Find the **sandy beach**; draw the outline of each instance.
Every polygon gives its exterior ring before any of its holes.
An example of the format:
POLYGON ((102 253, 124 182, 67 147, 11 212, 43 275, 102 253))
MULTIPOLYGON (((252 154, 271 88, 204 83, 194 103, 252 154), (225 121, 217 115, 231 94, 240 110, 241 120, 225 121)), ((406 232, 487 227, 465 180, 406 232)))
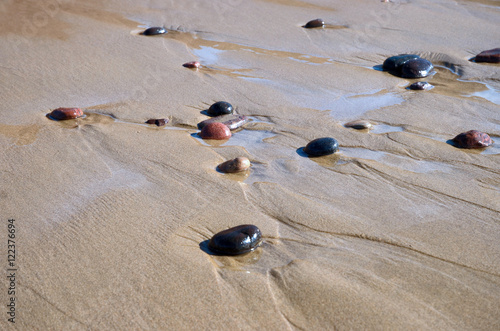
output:
POLYGON ((500 330, 500 65, 469 60, 482 51, 500 47, 500 1, 360 0, 184 0, 105 0, 1 0, 0 7, 0 213, 2 240, 2 267, 7 274, 0 286, 1 330, 500 330), (263 244, 251 253, 233 257, 213 255, 206 248, 207 241, 218 232, 242 224, 255 224, 262 232, 263 244), (226 101, 251 120, 222 142, 199 138, 198 123, 209 118, 205 111, 216 101, 226 101), (380 69, 385 58, 402 53, 415 54, 434 63, 434 73, 423 79, 400 78, 380 69), (460 149, 449 143, 454 136, 472 129, 488 133, 495 144, 479 150, 460 149), (335 137, 340 147, 334 155, 310 158, 302 150, 313 138, 335 137), (216 170, 219 163, 242 156, 252 161, 249 171, 227 175, 216 170), (58 107, 80 107, 86 116, 68 121, 53 121, 46 115, 58 107), (372 122, 372 130, 357 130, 343 126, 354 119, 372 122), (15 261, 8 266, 8 234, 15 233, 15 261), (435 87, 425 92, 406 89, 415 81, 427 81, 435 87), (149 37, 141 34, 147 27, 165 27, 168 33, 149 37), (303 24, 320 17, 327 25, 318 29, 304 29, 303 24), (144 124, 148 119, 168 118, 166 126, 144 124), (188 69, 181 64, 199 60, 201 69, 188 69), (11 299, 15 298, 15 315, 9 315, 11 299))

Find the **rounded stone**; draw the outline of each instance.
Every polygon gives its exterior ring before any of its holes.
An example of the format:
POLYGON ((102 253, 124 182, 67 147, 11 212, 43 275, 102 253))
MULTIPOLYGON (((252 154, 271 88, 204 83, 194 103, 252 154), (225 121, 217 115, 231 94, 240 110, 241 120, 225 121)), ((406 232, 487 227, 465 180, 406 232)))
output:
POLYGON ((302 27, 306 28, 319 28, 324 26, 325 24, 323 20, 319 18, 317 19, 315 19, 308 22, 302 27))
POLYGON ((154 124, 158 126, 162 126, 166 125, 167 122, 168 124, 168 119, 150 119, 145 122, 145 123, 150 124, 154 124))
POLYGON ((311 156, 322 156, 331 154, 335 153, 338 149, 338 142, 334 138, 328 137, 323 137, 325 138, 320 138, 313 140, 307 144, 305 148, 304 147, 304 152, 311 156))
POLYGON ((210 123, 204 126, 200 133, 200 138, 204 139, 223 140, 228 139, 231 137, 231 132, 229 128, 224 124, 223 123, 213 122, 215 123, 210 123))
POLYGON ((493 142, 488 134, 475 130, 472 130, 462 133, 461 133, 451 140, 459 147, 469 149, 483 148, 491 145, 493 142))
POLYGON ((370 129, 374 126, 369 122, 364 120, 356 120, 344 124, 345 127, 347 127, 359 130, 370 129))
POLYGON ((210 116, 217 116, 227 114, 232 114, 233 112, 233 106, 229 103, 224 101, 220 101, 211 105, 207 112, 210 116))
POLYGON ((210 240, 207 247, 214 253, 224 255, 237 255, 250 252, 256 249, 262 243, 262 237, 260 229, 254 225, 249 225, 247 224, 234 227, 220 232, 214 235, 210 240))
POLYGON ((241 172, 247 170, 250 166, 251 164, 249 159, 245 157, 237 157, 237 158, 224 162, 217 166, 218 170, 224 173, 234 173, 241 172))
POLYGON ((382 66, 384 70, 389 71, 398 71, 400 72, 403 65, 404 64, 410 60, 421 58, 417 55, 413 54, 401 54, 387 58, 384 62, 382 66))
POLYGON ((57 108, 50 113, 48 114, 51 119, 58 120, 64 120, 75 119, 83 116, 84 115, 83 111, 79 108, 57 108))
POLYGON ((474 58, 474 61, 480 63, 480 62, 495 63, 500 63, 500 48, 494 48, 496 49, 487 50, 480 53, 474 58))
POLYGON ((434 87, 433 86, 427 82, 416 82, 407 87, 412 90, 428 90, 434 87))
POLYGON ((427 77, 434 68, 431 62, 425 59, 421 58, 410 60, 406 62, 402 65, 401 72, 401 77, 406 78, 420 78, 427 77))
POLYGON ((188 62, 183 64, 183 66, 187 68, 191 68, 196 69, 200 67, 202 65, 197 61, 191 61, 193 62, 188 62))
POLYGON ((163 27, 151 27, 147 29, 143 32, 143 35, 151 36, 154 35, 164 34, 166 33, 166 29, 163 27))

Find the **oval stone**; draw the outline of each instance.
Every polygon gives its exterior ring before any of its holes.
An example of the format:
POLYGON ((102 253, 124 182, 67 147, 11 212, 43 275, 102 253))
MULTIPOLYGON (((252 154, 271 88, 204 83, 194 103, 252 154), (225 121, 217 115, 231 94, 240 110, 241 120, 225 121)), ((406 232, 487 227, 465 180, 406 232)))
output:
POLYGON ((163 27, 151 27, 147 29, 143 32, 143 35, 151 36, 154 35, 164 34, 166 33, 166 29, 163 27))
POLYGON ((493 142, 488 134, 475 130, 472 130, 462 133, 461 133, 451 140, 459 147, 469 149, 482 148, 490 146, 493 142))
POLYGON ((404 63, 401 70, 401 77, 406 78, 420 78, 427 77, 433 69, 433 66, 431 62, 425 59, 421 58, 410 60, 404 63))
POLYGON ((222 163, 217 167, 219 171, 226 173, 234 173, 241 172, 247 170, 250 166, 251 164, 249 159, 245 157, 237 157, 237 158, 230 160, 227 161, 222 163))
POLYGON ((230 130, 225 124, 216 122, 214 123, 210 123, 204 126, 200 133, 200 138, 204 139, 223 140, 228 139, 231 137, 231 132, 230 130))
POLYGON ((254 225, 241 225, 220 232, 214 235, 210 240, 208 244, 208 247, 212 252, 223 255, 237 255, 250 252, 256 249, 262 243, 262 237, 260 229, 254 225))
POLYGON ((345 127, 347 127, 359 130, 368 129, 372 128, 373 125, 369 122, 364 120, 355 120, 357 121, 352 121, 344 124, 345 127))
POLYGON ((307 144, 305 148, 304 147, 304 152, 311 156, 322 156, 331 154, 335 153, 338 149, 338 142, 334 138, 328 137, 323 137, 325 138, 320 138, 313 140, 307 144))
POLYGON ((192 68, 196 69, 200 67, 202 65, 197 61, 191 61, 193 62, 188 62, 183 64, 184 67, 188 68, 192 68))
POLYGON ((168 119, 150 119, 145 122, 145 123, 150 124, 154 124, 158 126, 162 126, 166 125, 167 122, 168 124, 168 119))
POLYGON ((201 130, 206 125, 210 123, 217 122, 223 123, 224 124, 229 127, 230 130, 234 130, 240 127, 249 121, 248 117, 244 115, 229 114, 227 115, 223 115, 211 118, 198 123, 198 128, 201 130))
POLYGON ((411 84, 408 88, 412 90, 428 90, 434 87, 433 86, 427 82, 416 82, 412 84, 411 84))
POLYGON ((207 112, 210 116, 218 116, 226 114, 232 114, 233 112, 233 106, 229 103, 224 101, 220 101, 211 105, 207 112))
POLYGON ((319 19, 312 20, 306 23, 303 27, 306 28, 318 28, 323 27, 325 23, 324 22, 322 19, 318 18, 319 19))
POLYGON ((83 111, 79 108, 57 108, 47 115, 51 118, 55 120, 65 120, 74 119, 84 116, 83 111))
POLYGON ((410 60, 421 58, 417 55, 413 54, 401 54, 387 58, 384 62, 382 66, 384 70, 389 71, 395 71, 400 72, 403 65, 404 64, 410 60))
POLYGON ((496 49, 487 50, 480 53, 474 58, 474 61, 480 63, 478 62, 496 63, 500 63, 500 48, 494 48, 496 49))

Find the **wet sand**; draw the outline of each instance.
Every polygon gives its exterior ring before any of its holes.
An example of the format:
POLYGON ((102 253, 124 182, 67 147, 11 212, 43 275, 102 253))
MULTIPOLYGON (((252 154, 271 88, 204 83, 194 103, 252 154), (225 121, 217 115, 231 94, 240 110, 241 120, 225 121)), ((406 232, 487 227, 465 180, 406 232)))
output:
MULTIPOLYGON (((324 0, 184 1, 25 1, 4 1, 0 9, 0 81, 4 82, 0 94, 0 214, 5 234, 7 219, 15 219, 18 273, 16 324, 9 323, 3 311, 0 328, 26 330, 292 329, 450 330, 455 329, 494 330, 500 328, 500 65, 469 62, 480 51, 498 47, 500 1, 328 1, 324 0), (258 225, 265 241, 256 251, 235 258, 207 254, 206 241, 217 232, 242 224, 258 225), (198 136, 197 123, 209 118, 204 113, 212 103, 224 100, 252 120, 225 142, 202 141, 198 136), (415 53, 433 62, 436 73, 424 79, 436 87, 428 91, 409 91, 405 87, 418 80, 400 78, 379 70, 385 58, 402 53, 415 53), (460 150, 446 142, 460 133, 473 129, 487 132, 496 143, 485 150, 460 150), (341 146, 335 155, 309 159, 301 149, 318 137, 335 137, 341 146), (223 174, 215 169, 221 162, 240 156, 249 158, 253 166, 245 173, 223 174), (45 115, 57 107, 81 107, 86 117, 57 123, 45 115), (375 123, 372 131, 348 129, 343 124, 360 118, 375 123), (168 34, 153 37, 139 35, 149 26, 166 26, 168 34), (304 29, 300 26, 320 16, 332 28, 304 29), (169 118, 165 127, 143 124, 149 118, 169 118), (191 60, 203 65, 198 71, 181 66, 191 60)), ((0 299, 7 304, 8 282, 2 282, 0 299)))

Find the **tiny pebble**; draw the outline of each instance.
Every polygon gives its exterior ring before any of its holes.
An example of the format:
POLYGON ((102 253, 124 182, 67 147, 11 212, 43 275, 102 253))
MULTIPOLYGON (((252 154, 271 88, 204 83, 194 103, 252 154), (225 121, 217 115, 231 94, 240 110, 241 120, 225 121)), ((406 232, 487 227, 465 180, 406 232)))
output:
POLYGON ((163 27, 151 27, 147 29, 143 32, 143 35, 151 36, 153 35, 157 35, 166 33, 166 29, 163 27))
POLYGON ((200 67, 202 65, 197 61, 191 61, 193 62, 188 62, 183 64, 184 67, 188 68, 192 68, 196 69, 200 67))
POLYGON ((237 158, 224 162, 217 166, 218 170, 224 173, 232 173, 241 172, 247 170, 250 166, 251 164, 248 158, 244 157, 237 157, 237 158))
POLYGON ((322 19, 318 18, 319 19, 312 20, 306 23, 303 27, 306 28, 318 28, 323 27, 325 23, 324 22, 322 19))
POLYGON ((223 140, 228 139, 231 137, 231 132, 230 130, 225 124, 216 122, 214 123, 210 123, 204 126, 200 133, 200 138, 204 139, 223 140))
POLYGON ((83 111, 79 108, 57 108, 47 115, 52 119, 55 120, 66 120, 78 118, 84 116, 83 111))
POLYGON ((229 103, 224 101, 220 101, 211 105, 207 112, 210 116, 216 116, 233 113, 233 106, 229 103))
POLYGON ((324 138, 320 138, 313 140, 307 144, 305 148, 304 147, 304 152, 311 156, 322 156, 331 154, 335 153, 338 149, 338 142, 334 138, 326 137, 324 138))
POLYGON ((150 124, 154 124, 158 126, 162 126, 166 125, 167 122, 168 124, 168 119, 164 118, 166 119, 150 119, 145 122, 145 123, 150 124))
POLYGON ((250 252, 256 249, 262 243, 262 235, 260 229, 254 225, 240 225, 220 232, 214 235, 210 240, 207 247, 214 253, 224 255, 237 255, 250 252))
POLYGON ((408 88, 412 90, 428 90, 434 87, 430 84, 428 82, 424 82, 420 81, 421 82, 416 82, 410 85, 408 88))
POLYGON ((347 127, 359 130, 369 129, 372 128, 373 125, 369 122, 364 120, 356 120, 344 124, 345 127, 347 127))
POLYGON ((488 134, 475 130, 472 130, 462 133, 461 133, 451 140, 458 146, 462 148, 469 149, 473 149, 486 147, 491 145, 493 142, 488 134))

